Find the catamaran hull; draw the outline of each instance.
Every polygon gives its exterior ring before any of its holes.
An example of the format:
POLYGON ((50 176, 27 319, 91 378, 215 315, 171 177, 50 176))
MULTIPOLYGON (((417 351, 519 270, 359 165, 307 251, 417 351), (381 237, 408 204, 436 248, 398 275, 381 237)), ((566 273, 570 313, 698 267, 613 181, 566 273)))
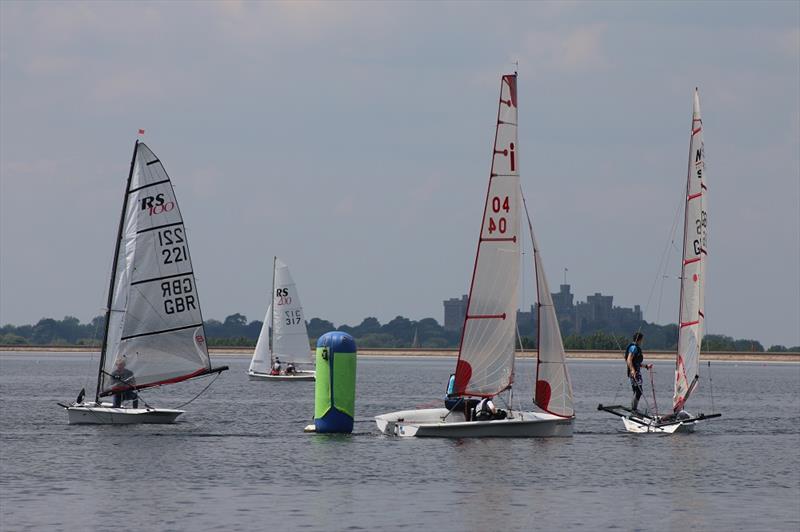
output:
POLYGON ((252 372, 248 372, 249 380, 254 381, 270 380, 287 381, 315 381, 315 371, 299 371, 294 375, 286 375, 282 374, 278 375, 273 375, 265 373, 260 373, 250 371, 252 372))
POLYGON ((375 419, 378 427, 382 434, 411 437, 471 438, 494 437, 529 438, 536 437, 572 437, 574 418, 563 418, 547 413, 510 411, 508 419, 485 421, 467 421, 461 412, 451 412, 444 408, 408 410, 379 415, 375 419))
POLYGON ((176 418, 185 412, 183 410, 136 408, 115 408, 109 403, 103 403, 99 405, 95 403, 85 403, 64 407, 68 411, 68 424, 112 424, 116 425, 137 424, 169 424, 175 422, 176 418))

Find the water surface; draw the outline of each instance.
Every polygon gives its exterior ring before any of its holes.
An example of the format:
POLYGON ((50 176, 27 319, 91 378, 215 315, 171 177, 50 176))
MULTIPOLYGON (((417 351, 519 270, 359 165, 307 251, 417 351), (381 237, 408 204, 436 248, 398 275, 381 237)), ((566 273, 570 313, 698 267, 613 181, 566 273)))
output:
MULTIPOLYGON (((448 358, 359 358, 356 431, 351 435, 308 435, 301 431, 312 419, 314 383, 249 382, 246 375, 248 357, 216 357, 214 363, 232 366, 171 425, 109 426, 69 426, 56 401, 71 401, 83 385, 93 394, 97 356, 53 353, 0 353, 0 529, 19 530, 408 530, 476 531, 578 528, 599 529, 799 530, 800 518, 800 364, 715 363, 690 405, 692 412, 720 410, 724 417, 708 422, 690 435, 635 435, 624 433, 619 419, 595 409, 598 403, 629 402, 622 361, 570 361, 578 415, 573 439, 487 439, 465 440, 400 439, 379 435, 371 416, 399 409, 437 404, 456 361, 448 358)), ((163 407, 175 407, 195 396, 208 383, 208 379, 142 392, 146 402, 163 407)), ((671 364, 656 362, 657 406, 668 406, 671 395, 671 364)), ((514 401, 530 404, 532 361, 520 362, 514 401)))

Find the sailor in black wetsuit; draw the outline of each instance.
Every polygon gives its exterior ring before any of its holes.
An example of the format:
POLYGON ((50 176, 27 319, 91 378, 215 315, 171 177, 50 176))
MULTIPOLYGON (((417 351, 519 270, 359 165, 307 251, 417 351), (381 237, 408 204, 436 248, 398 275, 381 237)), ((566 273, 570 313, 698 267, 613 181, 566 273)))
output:
MULTIPOLYGON (((628 376, 632 387, 633 395, 631 406, 632 410, 637 411, 638 403, 642 395, 642 383, 641 368, 643 365, 643 355, 641 345, 644 337, 641 332, 636 332, 633 336, 633 341, 627 346, 625 356, 628 376)), ((650 365, 644 365, 645 369, 651 367, 650 365)))

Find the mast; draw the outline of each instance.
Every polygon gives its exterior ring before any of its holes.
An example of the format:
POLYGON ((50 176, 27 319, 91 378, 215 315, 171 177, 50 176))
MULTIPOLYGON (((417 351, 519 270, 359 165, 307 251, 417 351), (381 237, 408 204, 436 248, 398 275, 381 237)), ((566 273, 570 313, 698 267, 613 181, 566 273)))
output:
POLYGON ((139 144, 138 138, 135 143, 128 176, 126 183, 124 198, 117 235, 112 270, 110 278, 106 310, 104 332, 101 350, 96 391, 95 402, 99 402, 100 395, 101 379, 105 361, 111 310, 117 267, 125 217, 127 211, 129 191, 139 144))
POLYGON ((269 343, 268 343, 270 355, 270 370, 274 362, 273 349, 272 341, 273 337, 272 338, 275 328, 275 324, 274 315, 276 310, 275 299, 275 275, 277 256, 273 256, 272 292, 271 290, 270 320, 268 333, 269 343))

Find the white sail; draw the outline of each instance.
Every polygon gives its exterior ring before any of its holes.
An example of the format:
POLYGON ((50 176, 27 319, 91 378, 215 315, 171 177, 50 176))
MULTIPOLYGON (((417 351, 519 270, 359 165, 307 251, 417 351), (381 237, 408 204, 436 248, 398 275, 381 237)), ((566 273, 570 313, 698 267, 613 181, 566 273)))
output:
POLYGON ((269 305, 257 342, 249 368, 249 372, 269 373, 271 364, 271 355, 269 341, 272 316, 272 305, 269 305))
POLYGON ((517 139, 517 78, 515 74, 502 76, 495 141, 489 183, 465 321, 463 329, 456 372, 456 392, 463 395, 492 396, 509 387, 513 380, 517 301, 520 253, 519 240, 519 225, 520 203, 517 139))
POLYGON ((98 389, 101 396, 130 387, 111 376, 121 360, 132 373, 136 389, 179 381, 209 372, 210 364, 202 318, 184 224, 169 177, 160 161, 144 143, 137 143, 128 187, 111 298, 107 333, 98 389))
POLYGON ((673 407, 676 412, 683 408, 699 370, 700 349, 703 335, 704 315, 704 293, 707 253, 707 235, 708 223, 706 202, 707 190, 704 162, 704 153, 702 123, 698 92, 696 88, 694 95, 685 209, 684 240, 682 264, 678 346, 673 407))
POLYGON ((272 346, 273 356, 278 357, 284 362, 306 363, 310 364, 315 362, 311 352, 304 314, 297 289, 286 264, 276 257, 274 271, 273 316, 272 346))
POLYGON ((560 329, 551 294, 546 278, 538 244, 523 195, 522 199, 525 209, 533 246, 538 298, 538 347, 536 384, 534 394, 534 401, 538 407, 549 413, 564 417, 574 417, 573 396, 560 329))

